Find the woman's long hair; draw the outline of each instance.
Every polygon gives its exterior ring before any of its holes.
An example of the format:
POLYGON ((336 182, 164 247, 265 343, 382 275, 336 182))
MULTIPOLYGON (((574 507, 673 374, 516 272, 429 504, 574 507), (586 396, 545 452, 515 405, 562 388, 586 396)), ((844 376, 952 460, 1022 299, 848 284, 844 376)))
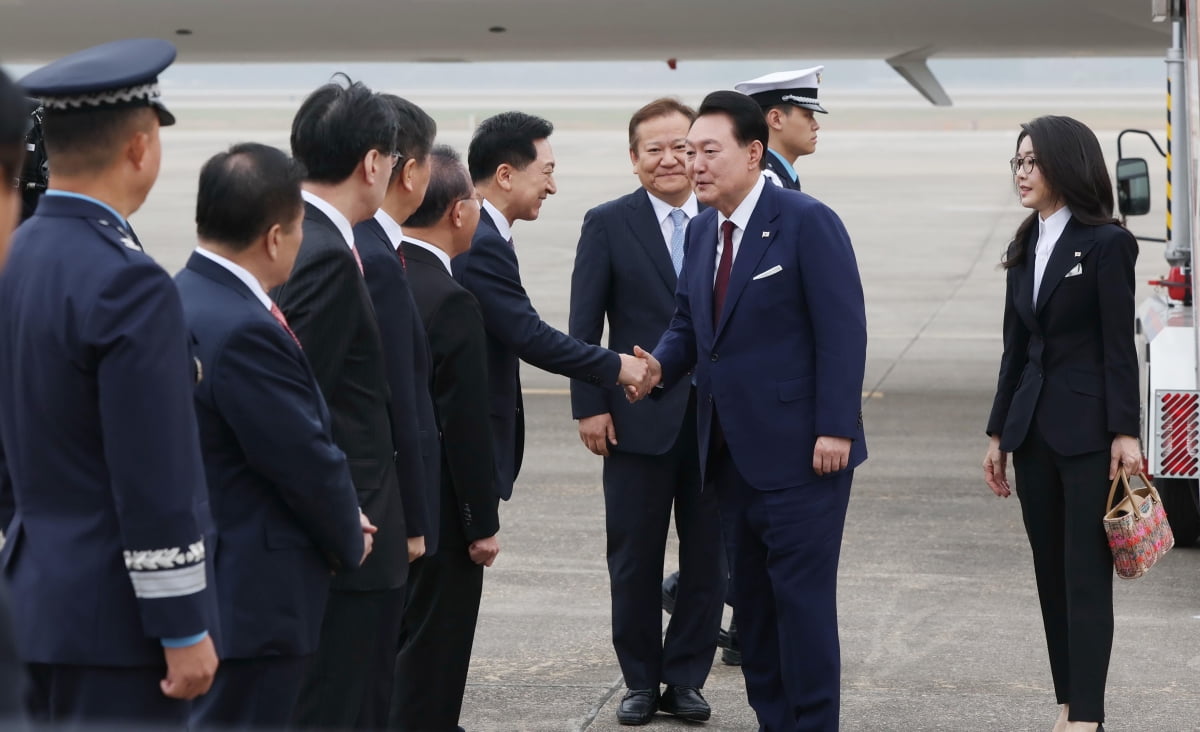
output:
MULTIPOLYGON (((1038 167, 1049 191, 1069 207, 1074 218, 1087 225, 1098 225, 1115 222, 1112 215, 1114 200, 1111 180, 1106 168, 1101 147, 1094 133, 1081 122, 1067 116, 1042 116, 1022 125, 1016 146, 1027 136, 1031 138, 1038 167)), ((1027 252, 1029 236, 1039 217, 1039 212, 1033 211, 1019 226, 1003 260, 1004 269, 1012 268, 1024 262, 1027 252)))

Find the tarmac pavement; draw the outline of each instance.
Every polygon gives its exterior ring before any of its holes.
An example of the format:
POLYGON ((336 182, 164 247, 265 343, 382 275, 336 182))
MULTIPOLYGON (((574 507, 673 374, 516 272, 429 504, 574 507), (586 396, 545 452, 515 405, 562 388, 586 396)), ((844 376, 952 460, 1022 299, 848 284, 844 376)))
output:
MULTIPOLYGON (((1004 279, 998 260, 1023 213, 1012 192, 1007 162, 1013 153, 1018 122, 1064 107, 1047 98, 1030 105, 1010 101, 969 111, 905 110, 905 131, 883 130, 889 109, 857 110, 841 128, 836 113, 824 118, 819 153, 797 165, 805 189, 838 210, 854 241, 866 292, 869 339, 864 415, 870 460, 856 472, 841 558, 839 604, 843 663, 842 728, 846 730, 1050 730, 1056 713, 1028 546, 1015 499, 997 500, 981 481, 984 430, 998 367, 1004 279)), ((624 689, 611 644, 600 461, 578 441, 564 379, 523 366, 527 428, 524 466, 510 502, 502 506, 501 555, 488 572, 462 722, 466 730, 616 730, 615 710, 624 689)), ((1178 548, 1142 580, 1116 582, 1116 635, 1109 677, 1107 730, 1200 730, 1200 550, 1178 548)), ((635 188, 621 124, 589 125, 585 115, 553 135, 560 193, 545 202, 541 220, 514 227, 525 283, 544 320, 565 329, 574 246, 585 210, 635 188)), ((166 131, 163 177, 134 224, 149 250, 174 273, 190 251, 196 174, 203 160, 232 142, 250 139, 286 146, 289 110, 259 112, 252 129, 189 125, 185 108, 178 127, 166 131)), ((704 691, 714 710, 707 730, 754 730, 757 725, 746 702, 740 671, 716 662, 704 691)), ((1116 134, 1129 110, 1107 111, 1102 94, 1067 108, 1098 128, 1112 167, 1116 134)), ((440 139, 465 152, 468 126, 461 110, 441 111, 430 105, 444 131, 440 139)), ((1140 283, 1164 273, 1160 244, 1145 243, 1137 270, 1140 283)), ((1162 187, 1155 186, 1156 214, 1132 225, 1140 233, 1161 236, 1162 187)), ((702 727, 657 715, 652 728, 702 727)), ((665 573, 675 569, 671 540, 665 573)))

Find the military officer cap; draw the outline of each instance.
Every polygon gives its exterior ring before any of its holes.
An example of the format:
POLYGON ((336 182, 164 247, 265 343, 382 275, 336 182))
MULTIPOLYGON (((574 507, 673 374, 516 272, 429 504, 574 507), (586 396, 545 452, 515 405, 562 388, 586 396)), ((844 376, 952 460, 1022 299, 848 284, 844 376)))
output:
POLYGON ((30 73, 20 81, 28 93, 41 99, 47 114, 65 114, 93 110, 148 107, 156 110, 161 126, 174 125, 175 119, 162 102, 157 76, 175 60, 176 48, 165 40, 143 38, 116 41, 92 47, 61 58, 30 73))
POLYGON ((827 113, 818 100, 818 91, 823 65, 805 69, 772 73, 736 84, 735 90, 748 95, 764 109, 783 104, 790 104, 821 113, 827 113))

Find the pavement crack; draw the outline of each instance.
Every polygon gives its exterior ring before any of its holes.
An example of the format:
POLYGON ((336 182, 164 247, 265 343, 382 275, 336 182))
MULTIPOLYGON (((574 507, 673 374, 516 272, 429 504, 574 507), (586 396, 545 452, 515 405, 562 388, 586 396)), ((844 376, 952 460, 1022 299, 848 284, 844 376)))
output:
POLYGON ((624 685, 624 681, 623 676, 619 676, 592 706, 588 710, 582 718, 578 720, 577 724, 571 728, 571 732, 583 732, 589 728, 595 720, 603 708, 608 702, 624 685))

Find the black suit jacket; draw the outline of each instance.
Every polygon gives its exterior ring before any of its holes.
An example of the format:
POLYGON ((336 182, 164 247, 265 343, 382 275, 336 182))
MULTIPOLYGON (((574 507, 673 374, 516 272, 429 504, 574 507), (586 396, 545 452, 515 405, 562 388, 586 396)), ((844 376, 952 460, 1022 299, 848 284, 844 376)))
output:
POLYGON ((1048 444, 1060 455, 1070 456, 1108 449, 1115 434, 1138 435, 1139 426, 1139 372, 1134 340, 1134 270, 1138 249, 1134 236, 1116 224, 1088 226, 1071 217, 1045 268, 1036 306, 1032 299, 1037 226, 1032 227, 1023 263, 1008 270, 1003 330, 1004 346, 996 394, 988 425, 988 435, 1001 435, 1001 449, 1010 453, 1022 444, 1034 419, 1048 444))
POLYGON ((388 369, 397 475, 403 500, 408 537, 425 537, 426 555, 436 552, 438 540, 440 446, 439 435, 430 390, 430 358, 423 325, 412 296, 404 267, 386 232, 376 219, 372 218, 354 226, 356 244, 363 261, 366 280, 374 306, 388 369))
POLYGON ((495 446, 497 494, 507 501, 520 468, 524 442, 524 425, 519 376, 519 359, 545 370, 598 385, 617 383, 621 361, 615 352, 583 343, 542 321, 522 286, 515 249, 501 235, 487 211, 483 211, 470 250, 453 260, 454 274, 461 284, 476 297, 482 310, 487 333, 490 400, 495 446))
POLYGON ((283 655, 298 656, 315 653, 333 569, 355 570, 362 556, 363 540, 357 499, 344 453, 333 442, 328 411, 302 350, 242 281, 212 260, 194 253, 176 279, 197 354, 204 366, 204 377, 196 387, 195 402, 211 508, 219 536, 213 554, 223 636, 218 651, 222 659, 283 655))
POLYGON ((443 434, 441 479, 442 489, 454 497, 465 536, 468 542, 494 535, 498 530, 498 497, 494 490, 494 466, 490 411, 488 404, 487 340, 479 304, 471 294, 455 281, 436 255, 414 244, 404 243, 404 250, 408 263, 413 297, 423 322, 433 360, 432 390, 439 424, 443 434))
MULTIPOLYGON (((675 309, 674 295, 677 277, 648 193, 643 188, 592 209, 585 216, 576 255, 571 288, 570 334, 588 343, 599 344, 607 315, 609 327, 609 348, 620 353, 631 353, 635 345, 651 350, 668 326, 675 309)), ((629 405, 620 386, 571 382, 573 416, 577 419, 605 413, 611 413, 618 442, 612 449, 636 454, 662 455, 675 444, 688 402, 691 381, 685 379, 677 381, 656 398, 629 405)))
POLYGON ((334 588, 361 591, 399 588, 406 582, 408 565, 404 511, 396 477, 392 431, 389 414, 390 396, 383 348, 368 289, 355 258, 334 223, 317 208, 306 202, 303 226, 304 239, 289 280, 272 294, 301 343, 331 412, 334 440, 346 454, 362 510, 378 528, 371 556, 357 572, 337 575, 334 588))
POLYGON ((775 175, 781 187, 791 190, 801 190, 801 186, 798 178, 794 180, 773 151, 769 151, 766 155, 766 161, 765 168, 775 175))

